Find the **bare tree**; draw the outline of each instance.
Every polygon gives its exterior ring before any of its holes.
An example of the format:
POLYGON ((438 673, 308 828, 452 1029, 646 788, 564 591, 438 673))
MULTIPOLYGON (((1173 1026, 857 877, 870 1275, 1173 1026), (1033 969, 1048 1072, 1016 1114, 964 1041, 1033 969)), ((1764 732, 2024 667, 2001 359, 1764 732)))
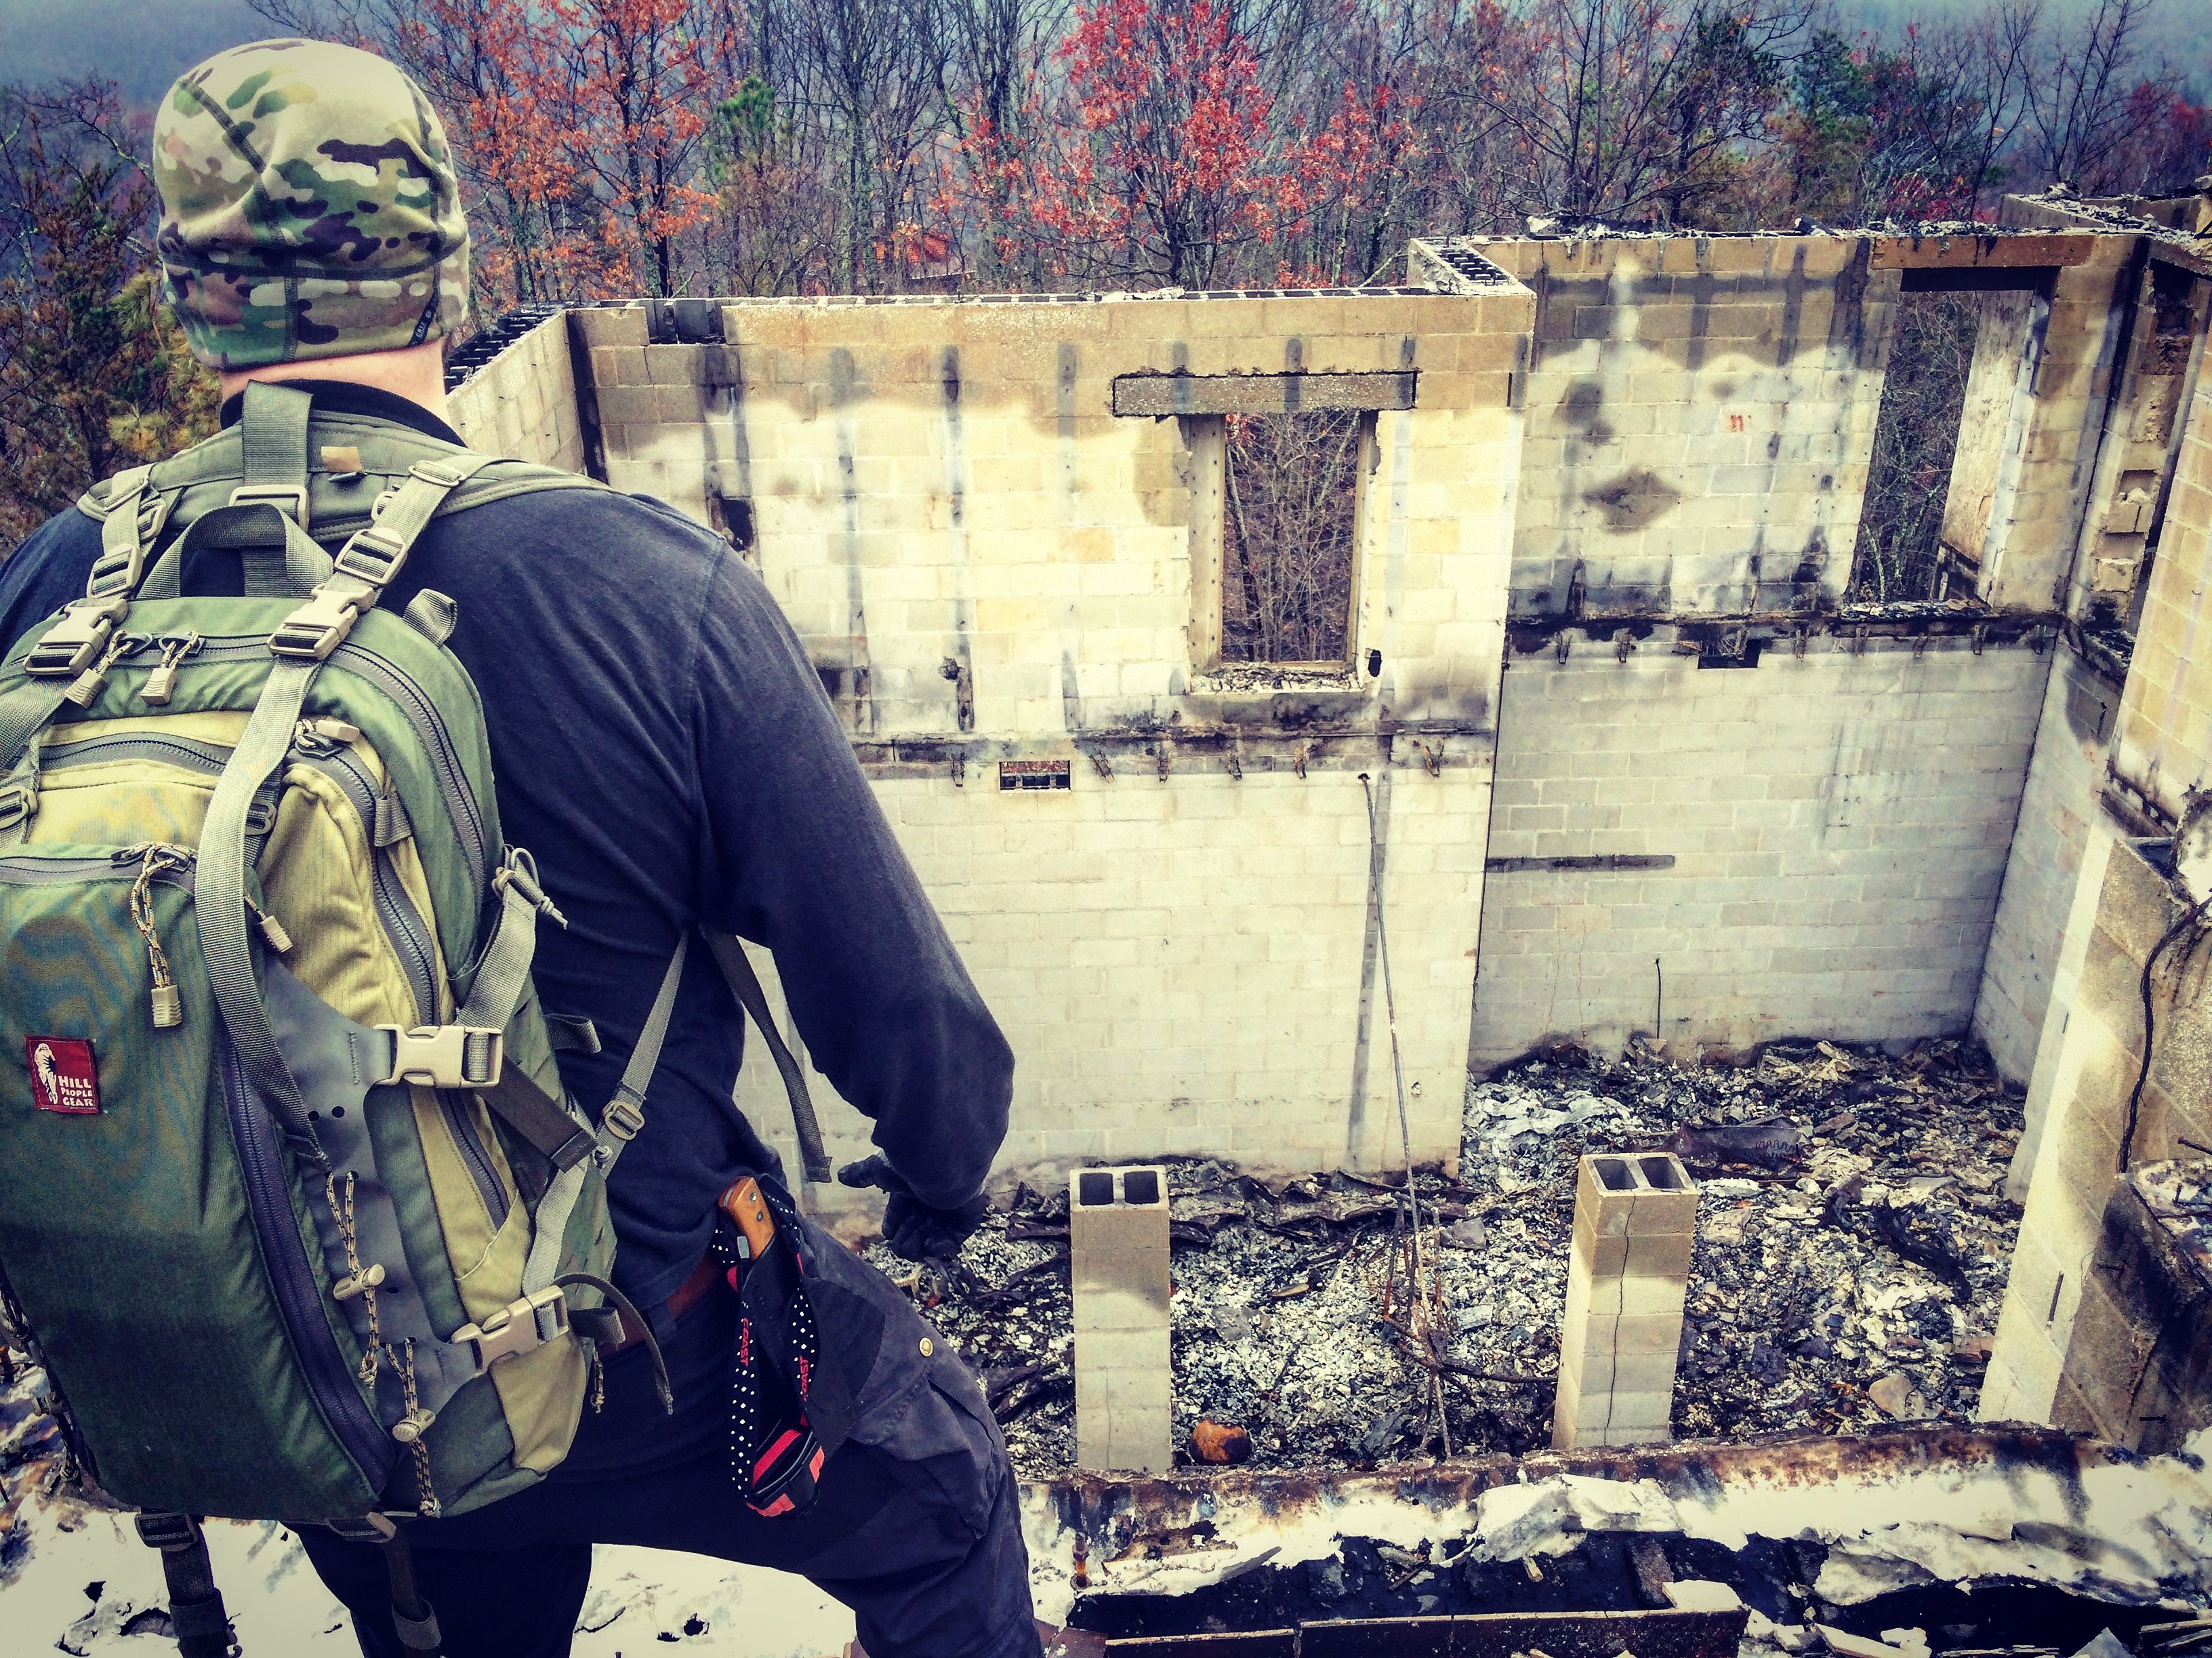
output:
POLYGON ((778 29, 795 107, 824 128, 841 199, 834 280, 849 292, 890 285, 917 229, 929 182, 935 120, 941 109, 945 42, 924 0, 787 0, 778 15, 778 29))
POLYGON ((1722 183, 1721 168, 1736 148, 1761 136, 1767 115, 1782 100, 1784 57, 1803 35, 1813 7, 1808 0, 1537 0, 1528 18, 1533 74, 1524 81, 1491 82, 1480 92, 1529 152, 1531 162, 1523 183, 1528 205, 1580 217, 1680 219, 1691 199, 1722 183))
POLYGON ((1978 296, 1969 293, 1916 293, 1905 296, 1896 309, 1893 334, 1855 552, 1854 585, 1859 596, 1883 602, 1930 598, 1940 558, 1940 538, 1981 312, 1978 296))
POLYGON ((1224 543, 1228 555, 1224 606, 1224 655, 1232 661, 1336 661, 1346 656, 1360 448, 1364 418, 1354 411, 1305 414, 1226 417, 1224 543))
POLYGON ((2098 0, 2077 29, 2042 31, 2033 72, 2025 82, 2027 119, 2023 137, 2024 160, 2040 182, 2059 180, 2093 193, 2116 182, 2106 177, 2100 162, 2114 149, 2129 124, 2129 96, 2142 77, 2141 33, 2154 0, 2098 0))

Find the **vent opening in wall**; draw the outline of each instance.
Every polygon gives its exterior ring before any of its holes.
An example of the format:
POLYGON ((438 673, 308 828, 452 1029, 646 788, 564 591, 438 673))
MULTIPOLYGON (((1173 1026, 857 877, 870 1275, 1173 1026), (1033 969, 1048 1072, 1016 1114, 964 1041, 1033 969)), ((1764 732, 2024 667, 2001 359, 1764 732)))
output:
POLYGON ((1756 668, 1767 642, 1764 637, 1743 636, 1723 637, 1705 642, 1699 649, 1697 661, 1698 669, 1756 668))

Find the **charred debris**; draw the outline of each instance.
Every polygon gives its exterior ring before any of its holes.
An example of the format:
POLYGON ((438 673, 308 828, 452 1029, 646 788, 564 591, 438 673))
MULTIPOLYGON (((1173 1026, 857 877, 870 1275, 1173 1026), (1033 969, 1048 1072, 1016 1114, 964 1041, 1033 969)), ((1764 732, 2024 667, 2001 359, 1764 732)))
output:
MULTIPOLYGON (((1640 1046, 1616 1062, 1564 1046, 1528 1058, 1468 1088, 1461 1170, 1417 1169, 1409 1205, 1401 1174, 1249 1175, 1221 1160, 1170 1160, 1177 1460, 1249 1460, 1257 1466, 1341 1470, 1445 1454, 1524 1454, 1548 1445, 1577 1159, 1586 1151, 1673 1149, 1699 1179, 1702 1197, 1673 1429, 1677 1438, 1729 1439, 1778 1432, 1849 1434, 1904 1421, 1967 1421, 1978 1396, 2018 1220, 2002 1183, 2021 1131, 2021 1103, 1974 1045, 1947 1039, 1896 1054, 1826 1042, 1774 1042, 1741 1063, 1684 1067, 1640 1046)), ((1074 1436, 1065 1192, 1020 1187, 953 1263, 915 1265, 876 1246, 872 1257, 905 1285, 978 1369, 1024 1473, 1052 1478, 1073 1463, 1074 1436)))

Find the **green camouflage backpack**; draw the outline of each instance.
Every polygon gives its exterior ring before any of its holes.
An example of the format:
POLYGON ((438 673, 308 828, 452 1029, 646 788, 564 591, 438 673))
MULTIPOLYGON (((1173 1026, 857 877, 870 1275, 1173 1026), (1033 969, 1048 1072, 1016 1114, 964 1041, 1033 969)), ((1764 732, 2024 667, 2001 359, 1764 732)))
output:
MULTIPOLYGON (((616 1097, 593 1121, 562 1094, 553 1038, 596 1049, 586 1021, 547 1021, 530 986, 536 926, 559 918, 525 852, 502 842, 479 701, 446 643, 454 607, 427 590, 401 615, 375 607, 430 519, 528 490, 598 486, 563 472, 475 454, 386 423, 315 412, 306 393, 255 382, 238 425, 171 461, 125 472, 83 500, 104 538, 86 594, 21 642, 0 670, 0 1281, 9 1320, 35 1343, 93 1475, 116 1498, 151 1511, 361 1526, 371 1515, 465 1512, 535 1481, 562 1460, 577 1424, 599 1341, 617 1333, 604 1176, 635 1130, 684 957, 680 947, 616 1097), (184 556, 204 546, 239 549, 247 597, 179 596, 184 556)), ((732 940, 708 941, 756 1018, 766 1011, 732 940)), ((823 1161, 801 1103, 809 1167, 823 1161)))

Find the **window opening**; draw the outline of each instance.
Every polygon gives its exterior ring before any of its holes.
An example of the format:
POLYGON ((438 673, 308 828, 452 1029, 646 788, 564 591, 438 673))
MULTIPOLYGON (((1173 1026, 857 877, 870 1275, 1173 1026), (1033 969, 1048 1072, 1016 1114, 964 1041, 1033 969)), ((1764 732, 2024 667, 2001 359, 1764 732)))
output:
MULTIPOLYGON (((1912 291, 1899 296, 1854 559, 1854 598, 1885 602, 1939 597, 1948 539, 1969 569, 1979 560, 1982 541, 1959 534, 1966 514, 1954 513, 1953 536, 1944 532, 1970 380, 1987 300, 2020 311, 2024 324, 2027 295, 1987 295, 1969 291, 1912 291)), ((2012 369, 2017 354, 1992 354, 1990 364, 2012 369)), ((1983 399, 1999 404, 1998 418, 2009 411, 2009 396, 1996 399, 1992 390, 1983 399)), ((1990 487, 1978 478, 1972 484, 1978 499, 1990 487)), ((1985 529, 1989 508, 1981 501, 1978 515, 1985 529)))
POLYGON ((1230 662, 1341 663, 1349 659, 1362 456, 1373 421, 1371 413, 1356 409, 1310 412, 1224 415, 1223 420, 1221 659, 1230 662))

